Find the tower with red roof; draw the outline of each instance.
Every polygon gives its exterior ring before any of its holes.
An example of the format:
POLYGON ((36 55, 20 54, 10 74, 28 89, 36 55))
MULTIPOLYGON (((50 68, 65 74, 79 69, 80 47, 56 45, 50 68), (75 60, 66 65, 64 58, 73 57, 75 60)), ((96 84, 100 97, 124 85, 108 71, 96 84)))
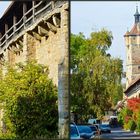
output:
POLYGON ((138 5, 136 8, 136 11, 134 15, 134 20, 135 18, 134 24, 131 30, 126 32, 124 36, 125 40, 126 50, 126 88, 129 87, 129 86, 140 78, 140 15, 138 9, 138 5))

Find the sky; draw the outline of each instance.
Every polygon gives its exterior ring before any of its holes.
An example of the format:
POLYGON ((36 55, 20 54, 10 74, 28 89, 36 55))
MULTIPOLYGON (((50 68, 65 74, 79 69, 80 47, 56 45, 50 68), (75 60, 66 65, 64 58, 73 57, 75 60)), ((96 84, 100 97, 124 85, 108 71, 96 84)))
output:
POLYGON ((113 33, 113 38, 114 38, 110 49, 109 52, 113 57, 118 57, 122 59, 123 60, 124 70, 125 72, 126 58, 126 53, 125 46, 124 37, 123 37, 127 30, 131 30, 134 24, 134 16, 136 9, 136 5, 138 5, 139 7, 139 11, 140 13, 140 2, 136 1, 128 1, 124 2, 120 1, 86 1, 78 1, 76 2, 72 1, 71 4, 71 32, 75 34, 78 34, 79 32, 83 32, 86 37, 89 37, 91 32, 100 30, 101 28, 105 28, 113 33))
POLYGON ((12 1, 0 1, 0 19, 1 17, 2 16, 4 12, 8 7, 12 1))

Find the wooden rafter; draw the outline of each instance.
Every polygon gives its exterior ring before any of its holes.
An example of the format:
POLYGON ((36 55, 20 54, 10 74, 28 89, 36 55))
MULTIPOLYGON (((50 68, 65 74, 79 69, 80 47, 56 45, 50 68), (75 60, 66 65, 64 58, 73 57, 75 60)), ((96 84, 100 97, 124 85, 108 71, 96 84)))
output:
POLYGON ((52 16, 52 17, 54 25, 59 28, 60 26, 60 19, 55 15, 52 16))
POLYGON ((57 32, 57 27, 54 26, 54 25, 49 22, 46 22, 45 20, 45 22, 50 30, 55 33, 57 32))
POLYGON ((42 26, 38 26, 38 32, 40 36, 49 36, 49 31, 43 27, 42 26))

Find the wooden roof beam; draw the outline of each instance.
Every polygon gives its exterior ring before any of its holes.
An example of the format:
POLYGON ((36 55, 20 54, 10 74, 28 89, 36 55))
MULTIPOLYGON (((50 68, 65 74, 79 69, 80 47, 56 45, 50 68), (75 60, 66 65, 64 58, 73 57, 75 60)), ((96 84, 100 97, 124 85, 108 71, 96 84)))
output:
POLYGON ((38 26, 38 32, 40 36, 49 36, 49 31, 44 28, 40 26, 38 26))
POLYGON ((33 36, 38 40, 41 41, 41 36, 37 33, 34 31, 32 31, 33 36))
POLYGON ((50 30, 55 33, 57 32, 57 27, 54 26, 54 25, 49 22, 46 22, 45 20, 45 22, 50 30))
POLYGON ((52 16, 52 17, 54 25, 59 28, 60 26, 60 19, 55 15, 52 16))

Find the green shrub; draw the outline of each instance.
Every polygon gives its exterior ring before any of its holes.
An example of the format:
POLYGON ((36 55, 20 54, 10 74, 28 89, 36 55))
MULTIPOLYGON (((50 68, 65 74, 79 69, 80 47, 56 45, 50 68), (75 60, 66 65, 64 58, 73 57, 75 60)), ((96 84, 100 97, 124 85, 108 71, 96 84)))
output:
MULTIPOLYGON (((129 125, 129 121, 131 117, 132 119, 133 112, 128 108, 126 107, 122 109, 118 115, 118 123, 119 121, 120 125, 123 125, 124 129, 129 130, 130 130, 130 126, 132 122, 131 121, 129 125)), ((133 127, 132 126, 132 128, 133 128, 133 127)))
POLYGON ((34 62, 31 62, 26 65, 19 64, 17 69, 9 68, 8 69, 7 73, 3 78, 1 81, 0 86, 0 100, 3 105, 4 111, 4 115, 3 120, 6 126, 6 131, 5 135, 9 135, 10 134, 17 137, 17 138, 21 138, 32 139, 38 137, 44 137, 48 138, 55 137, 57 134, 58 112, 57 101, 57 90, 56 86, 54 86, 52 81, 48 77, 48 70, 45 66, 39 65, 34 62))
POLYGON ((129 130, 134 131, 136 128, 136 124, 133 120, 129 120, 128 124, 129 130))
POLYGON ((139 132, 140 134, 140 112, 138 112, 137 115, 137 121, 136 125, 137 123, 136 132, 139 132))
POLYGON ((124 124, 124 119, 121 113, 119 113, 118 118, 118 122, 122 127, 124 124))

